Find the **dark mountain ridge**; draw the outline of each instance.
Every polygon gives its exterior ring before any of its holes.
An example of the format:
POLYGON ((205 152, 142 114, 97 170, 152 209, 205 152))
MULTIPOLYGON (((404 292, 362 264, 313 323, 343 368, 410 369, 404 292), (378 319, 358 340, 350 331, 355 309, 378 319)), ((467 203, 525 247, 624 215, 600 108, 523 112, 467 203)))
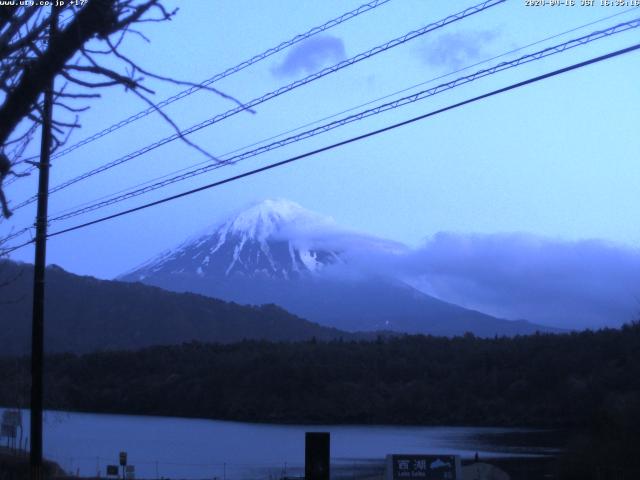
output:
POLYGON ((174 249, 165 252, 118 278, 127 281, 138 281, 179 292, 192 292, 245 304, 274 303, 295 314, 319 324, 352 332, 385 330, 413 334, 417 333, 450 336, 471 332, 479 336, 531 334, 538 331, 551 332, 560 330, 524 321, 506 320, 444 301, 424 293, 398 278, 367 272, 359 267, 363 264, 374 263, 377 256, 401 258, 407 247, 398 243, 340 229, 332 221, 287 200, 265 200, 188 240, 174 249))
MULTIPOLYGON (((99 350, 136 349, 154 345, 172 345, 193 341, 228 343, 249 339, 276 341, 289 341, 317 339, 353 338, 351 334, 318 325, 295 316, 275 305, 244 306, 195 294, 169 292, 156 287, 135 283, 101 280, 92 277, 74 275, 56 266, 49 266, 46 273, 45 342, 47 351, 84 353, 99 350)), ((0 289, 0 355, 24 354, 30 352, 31 309, 33 265, 0 260, 0 281, 8 283, 0 289)))

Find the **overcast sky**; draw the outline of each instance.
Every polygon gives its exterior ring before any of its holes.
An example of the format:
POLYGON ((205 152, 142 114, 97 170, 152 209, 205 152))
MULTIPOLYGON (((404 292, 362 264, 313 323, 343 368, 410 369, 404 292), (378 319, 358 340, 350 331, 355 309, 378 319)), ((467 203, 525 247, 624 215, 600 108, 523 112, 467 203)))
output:
MULTIPOLYGON (((332 216, 339 225, 414 246, 432 245, 437 233, 505 235, 517 232, 562 242, 596 239, 632 251, 640 247, 639 192, 640 54, 636 52, 440 115, 415 124, 243 180, 50 240, 47 260, 74 272, 110 279, 250 202, 269 197, 289 198, 310 209, 332 216)), ((640 9, 605 7, 527 7, 522 0, 511 0, 445 27, 256 107, 256 114, 242 113, 189 137, 216 157, 328 116, 608 16, 619 15, 433 82, 429 86, 640 16, 640 9)), ((363 1, 228 1, 190 0, 176 3, 181 9, 171 22, 141 26, 151 44, 132 36, 125 50, 146 69, 177 78, 198 82, 360 5, 363 1)), ((218 89, 246 101, 475 4, 471 1, 395 0, 214 84, 218 89)), ((50 226, 54 231, 188 189, 372 130, 564 66, 638 42, 640 28, 440 94, 421 102, 174 185, 136 199, 50 226)), ((51 215, 208 159, 179 142, 175 142, 51 196, 51 215)), ((55 161, 51 173, 52 186, 171 134, 171 128, 155 114, 55 161)), ((137 97, 115 88, 105 93, 80 120, 84 127, 71 138, 71 144, 146 107, 137 97)), ((236 105, 209 92, 200 92, 171 105, 166 111, 184 129, 236 105)), ((36 177, 17 182, 6 190, 14 204, 36 193, 36 177)), ((25 208, 0 226, 0 234, 33 223, 34 208, 25 208)), ((183 88, 151 82, 159 101, 183 88)), ((25 248, 12 255, 15 260, 33 261, 33 249, 25 248)))

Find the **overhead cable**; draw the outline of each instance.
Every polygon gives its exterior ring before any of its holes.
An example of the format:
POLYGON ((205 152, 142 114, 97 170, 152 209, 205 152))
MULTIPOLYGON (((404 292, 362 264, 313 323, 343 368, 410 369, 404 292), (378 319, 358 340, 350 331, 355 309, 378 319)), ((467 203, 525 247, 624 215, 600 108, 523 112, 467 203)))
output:
POLYGON ((49 234, 48 237, 54 237, 84 228, 181 198, 270 170, 309 157, 349 144, 393 130, 466 105, 473 103, 544 80, 638 50, 640 47, 640 43, 621 49, 565 67, 474 97, 383 128, 360 135, 311 151, 237 175, 155 201, 64 229, 49 234))
MULTIPOLYGON (((273 55, 313 36, 328 30, 347 21, 387 3, 392 0, 373 0, 326 22, 292 38, 266 50, 225 70, 162 101, 155 105, 130 116, 80 141, 53 154, 51 159, 56 159, 66 155, 77 149, 109 134, 152 113, 194 93, 222 79, 232 75, 273 55)), ((24 162, 39 158, 35 156, 22 160, 24 162)), ((32 166, 28 171, 34 170, 32 166)))
MULTIPOLYGON (((418 37, 447 25, 505 2, 507 0, 487 0, 481 3, 416 30, 408 33, 341 62, 254 99, 244 104, 199 123, 180 132, 164 138, 131 153, 64 182, 50 189, 49 194, 54 193, 95 175, 138 157, 166 144, 219 122, 250 108, 280 96, 293 90, 383 52, 403 44, 418 37)), ((37 200, 37 196, 33 196, 14 207, 14 211, 32 203, 37 200)))
POLYGON ((545 58, 594 41, 635 28, 640 27, 640 18, 602 30, 526 55, 513 60, 502 62, 494 66, 454 80, 351 115, 303 132, 233 156, 217 164, 209 164, 135 190, 119 195, 110 198, 51 218, 52 222, 64 220, 118 203, 158 189, 208 172, 285 146, 332 130, 354 122, 405 106, 488 76, 522 65, 545 58))
MULTIPOLYGON (((419 83, 368 101, 341 111, 290 129, 237 148, 219 156, 222 159, 227 159, 232 155, 250 148, 299 131, 303 129, 340 116, 358 109, 412 90, 419 87, 430 84, 436 81, 487 63, 491 61, 565 35, 584 28, 627 13, 640 7, 635 7, 616 13, 564 31, 485 59, 419 83)), ((56 216, 72 211, 84 206, 93 204, 103 200, 111 198, 117 195, 132 191, 144 186, 149 185, 202 165, 207 165, 209 161, 193 164, 154 178, 86 202, 61 210, 56 216)))

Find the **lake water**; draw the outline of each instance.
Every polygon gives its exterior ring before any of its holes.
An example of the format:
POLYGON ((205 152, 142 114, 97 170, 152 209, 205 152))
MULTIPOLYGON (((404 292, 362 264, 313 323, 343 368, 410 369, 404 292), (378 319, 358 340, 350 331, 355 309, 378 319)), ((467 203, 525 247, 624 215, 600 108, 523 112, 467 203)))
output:
MULTIPOLYGON (((306 431, 329 431, 331 435, 332 476, 352 477, 353 472, 380 469, 386 453, 440 453, 457 454, 470 459, 477 451, 481 458, 503 456, 540 454, 550 450, 544 446, 532 446, 537 442, 526 443, 527 435, 518 435, 520 444, 507 445, 501 440, 510 434, 528 432, 523 430, 496 428, 453 427, 271 425, 182 418, 72 413, 49 411, 45 413, 44 434, 44 451, 46 457, 58 462, 66 471, 92 477, 99 471, 104 476, 107 464, 117 464, 119 451, 127 451, 129 464, 134 465, 137 478, 231 479, 248 478, 278 478, 283 475, 302 476, 304 461, 304 435, 306 431)), ((29 434, 29 416, 27 410, 23 415, 25 436, 29 434)))

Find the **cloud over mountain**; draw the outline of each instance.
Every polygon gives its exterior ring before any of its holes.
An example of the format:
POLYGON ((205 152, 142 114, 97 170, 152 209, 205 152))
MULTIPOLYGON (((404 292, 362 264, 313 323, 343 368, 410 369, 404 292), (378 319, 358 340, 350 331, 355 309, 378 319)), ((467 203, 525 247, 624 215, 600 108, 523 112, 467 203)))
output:
MULTIPOLYGON (((363 317, 366 307, 380 315, 382 308, 373 304, 394 290, 400 296, 422 295, 473 311, 511 320, 522 319, 559 328, 616 327, 635 319, 640 311, 640 251, 599 240, 566 241, 519 233, 483 234, 438 233, 416 248, 342 228, 331 218, 307 210, 289 200, 277 199, 258 203, 126 274, 122 278, 148 282, 168 289, 193 291, 243 303, 277 303, 303 317, 322 323, 316 299, 326 307, 331 294, 343 304, 349 297, 344 282, 375 283, 377 290, 364 292, 349 317, 363 317), (333 290, 320 293, 325 281, 333 290), (302 306, 301 301, 312 290, 311 299, 302 306)), ((413 301, 402 296, 402 302, 388 300, 388 317, 399 321, 398 308, 413 301)), ((338 321, 347 314, 336 312, 330 325, 347 328, 338 321)), ((394 325, 376 317, 375 327, 394 325)))
POLYGON ((178 246, 157 256, 120 278, 127 281, 139 281, 179 292, 188 291, 245 304, 274 303, 303 318, 351 332, 385 330, 442 335, 460 335, 469 331, 482 336, 525 334, 546 328, 526 322, 511 322, 436 299, 413 288, 396 275, 387 273, 388 268, 411 253, 403 244, 343 229, 330 218, 310 211, 293 202, 283 199, 270 199, 253 205, 178 246))
MULTIPOLYGON (((356 272, 400 278, 421 291, 442 300, 502 318, 522 319, 563 328, 598 328, 606 326, 616 327, 640 318, 640 250, 595 239, 568 241, 521 233, 481 234, 463 234, 440 232, 415 249, 389 242, 381 249, 374 239, 361 243, 358 237, 352 236, 344 257, 349 262, 331 265, 324 274, 352 275, 356 272)), ((333 248, 343 241, 336 234, 327 237, 333 248)))
POLYGON ((638 318, 640 310, 640 251, 597 240, 564 241, 523 234, 466 235, 447 233, 440 233, 431 238, 426 244, 409 254, 396 265, 398 272, 414 279, 412 283, 427 293, 457 304, 507 318, 526 318, 532 321, 572 328, 615 326, 638 318))

